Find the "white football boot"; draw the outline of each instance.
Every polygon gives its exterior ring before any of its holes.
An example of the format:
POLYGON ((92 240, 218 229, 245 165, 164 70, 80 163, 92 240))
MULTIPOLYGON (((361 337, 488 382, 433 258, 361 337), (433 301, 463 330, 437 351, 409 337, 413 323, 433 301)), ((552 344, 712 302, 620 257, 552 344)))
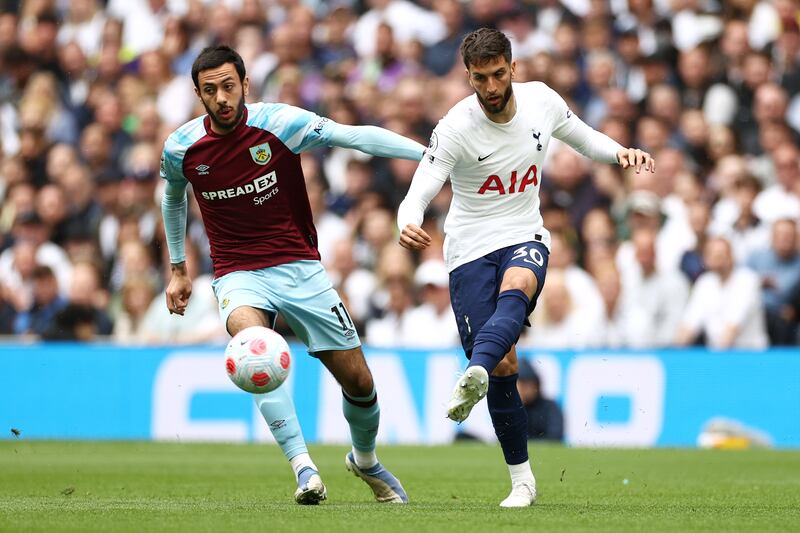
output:
POLYGON ((296 503, 303 505, 316 505, 327 498, 327 493, 326 488, 322 481, 321 477, 315 469, 309 466, 302 469, 298 475, 298 487, 294 495, 296 503))
POLYGON ((480 366, 470 366, 458 380, 453 390, 451 398, 448 404, 447 413, 447 418, 459 423, 463 422, 469 415, 472 409, 480 400, 486 396, 489 384, 489 377, 486 369, 480 366))
POLYGON ((536 497, 536 488, 535 479, 531 478, 531 480, 519 482, 512 484, 512 488, 509 496, 500 503, 500 507, 506 508, 527 507, 534 504, 536 497))
POLYGON ((346 469, 356 476, 362 479, 372 490, 377 501, 383 503, 387 503, 408 504, 408 498, 406 493, 399 481, 395 476, 379 463, 367 469, 362 469, 358 467, 352 452, 350 452, 346 455, 345 462, 346 469))

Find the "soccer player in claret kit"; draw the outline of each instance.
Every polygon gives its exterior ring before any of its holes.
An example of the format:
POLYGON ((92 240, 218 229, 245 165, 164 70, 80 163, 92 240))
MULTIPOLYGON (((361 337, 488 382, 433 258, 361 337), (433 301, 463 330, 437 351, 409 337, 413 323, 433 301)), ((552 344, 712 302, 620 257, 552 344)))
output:
MULTIPOLYGON (((167 181, 161 207, 173 273, 165 294, 169 311, 183 315, 191 293, 191 281, 185 267, 184 241, 187 212, 186 187, 191 183, 210 242, 215 278, 213 285, 223 320, 231 336, 250 326, 271 326, 276 314, 280 312, 294 332, 342 385, 343 411, 350 428, 353 446, 345 460, 347 468, 366 482, 380 502, 407 503, 407 496, 398 480, 378 462, 374 449, 379 422, 379 409, 372 377, 360 346, 359 337, 340 298, 321 265, 299 153, 315 147, 329 145, 358 149, 373 155, 420 160, 425 146, 391 132, 374 126, 345 126, 290 105, 270 103, 244 104, 249 88, 242 57, 227 45, 204 49, 193 63, 192 74, 196 92, 208 113, 181 126, 165 142, 160 175, 167 181)), ((270 393, 254 395, 255 401, 298 479, 295 500, 301 504, 315 504, 326 498, 327 491, 306 447, 292 400, 284 386, 270 393)))
POLYGON ((557 93, 541 82, 513 83, 515 65, 508 39, 498 30, 481 28, 466 36, 460 48, 474 94, 457 103, 436 126, 426 153, 417 170, 398 214, 401 245, 412 250, 425 249, 432 240, 421 227, 425 210, 449 176, 454 194, 444 226, 445 235, 444 254, 450 277, 451 302, 469 365, 455 386, 446 416, 459 423, 466 419, 474 405, 486 395, 490 415, 511 476, 511 494, 499 504, 503 507, 521 507, 533 504, 536 495, 535 480, 528 460, 526 415, 516 387, 518 367, 515 345, 545 283, 550 238, 539 211, 539 191, 544 157, 551 137, 559 138, 590 159, 654 172, 655 161, 644 151, 624 147, 580 121, 557 93))

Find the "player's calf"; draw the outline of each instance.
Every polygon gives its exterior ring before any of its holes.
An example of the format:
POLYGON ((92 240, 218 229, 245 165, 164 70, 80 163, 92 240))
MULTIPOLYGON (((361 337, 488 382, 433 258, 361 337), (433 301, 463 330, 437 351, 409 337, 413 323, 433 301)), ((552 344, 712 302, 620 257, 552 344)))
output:
POLYGON ((479 366, 484 368, 488 374, 492 373, 497 366, 518 340, 530 303, 528 296, 522 290, 514 289, 502 292, 498 297, 495 312, 476 335, 469 367, 479 366))

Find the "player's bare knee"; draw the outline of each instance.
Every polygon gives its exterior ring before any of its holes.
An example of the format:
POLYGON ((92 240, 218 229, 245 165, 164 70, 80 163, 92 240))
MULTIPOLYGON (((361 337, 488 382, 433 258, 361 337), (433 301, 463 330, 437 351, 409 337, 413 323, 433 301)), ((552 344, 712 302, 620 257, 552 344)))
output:
POLYGON ((493 376, 499 377, 503 377, 510 376, 514 374, 518 373, 518 364, 516 358, 512 360, 507 355, 497 366, 492 373, 493 376))
POLYGON ((249 306, 241 306, 232 311, 227 320, 226 326, 228 331, 231 336, 235 336, 240 331, 248 327, 257 326, 269 327, 266 316, 263 311, 249 306))
POLYGON ((374 384, 372 376, 368 369, 364 369, 366 370, 359 373, 354 380, 353 391, 346 391, 353 396, 364 397, 369 396, 372 392, 374 388, 374 384))
POLYGON ((538 281, 535 274, 530 270, 518 267, 512 267, 505 274, 501 283, 500 292, 504 292, 510 290, 519 290, 524 292, 529 297, 536 293, 538 286, 538 281))

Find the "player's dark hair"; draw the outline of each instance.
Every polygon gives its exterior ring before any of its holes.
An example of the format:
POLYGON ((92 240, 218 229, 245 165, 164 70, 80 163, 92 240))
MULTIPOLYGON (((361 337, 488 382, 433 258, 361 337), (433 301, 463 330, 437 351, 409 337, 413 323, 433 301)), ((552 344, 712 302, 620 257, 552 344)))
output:
POLYGON ((233 49, 226 45, 218 45, 204 48, 194 61, 191 72, 192 77, 195 87, 199 89, 199 73, 205 70, 217 68, 227 63, 233 64, 239 76, 241 82, 243 82, 246 75, 246 71, 242 57, 233 49))
POLYGON ((502 56, 510 64, 512 57, 511 44, 507 37, 499 30, 488 28, 479 28, 466 36, 463 40, 460 49, 465 65, 468 69, 471 65, 481 66, 502 56))

